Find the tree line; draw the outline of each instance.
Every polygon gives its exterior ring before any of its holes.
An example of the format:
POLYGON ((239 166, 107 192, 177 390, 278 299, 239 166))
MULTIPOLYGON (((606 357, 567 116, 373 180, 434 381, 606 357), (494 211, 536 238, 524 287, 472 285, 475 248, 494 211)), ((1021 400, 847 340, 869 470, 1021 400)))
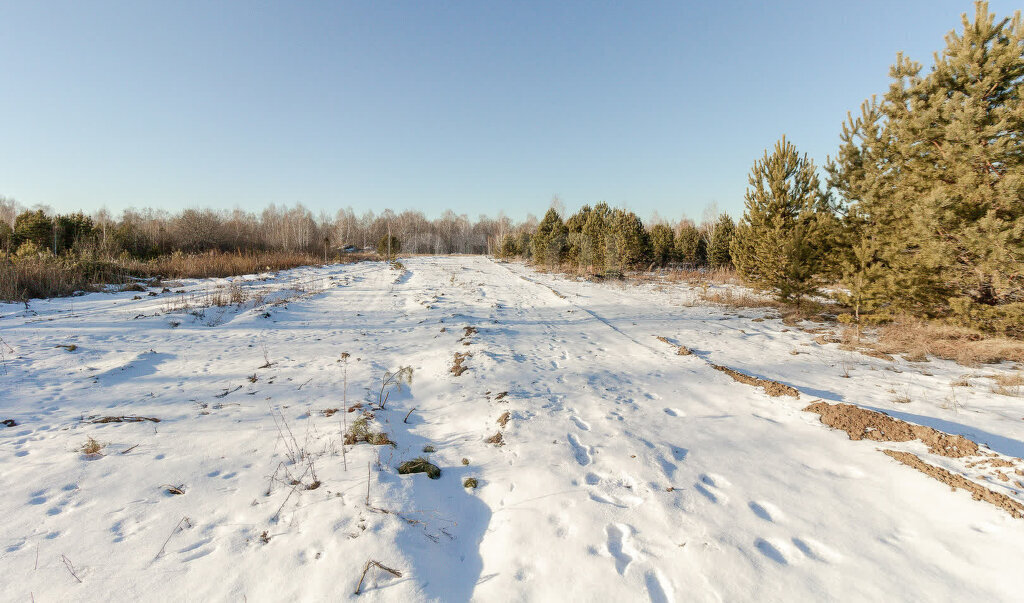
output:
POLYGON ((59 214, 40 208, 25 209, 11 199, 0 197, 0 250, 11 256, 59 255, 88 253, 108 257, 126 254, 134 258, 146 259, 172 253, 283 251, 334 255, 346 247, 373 250, 390 235, 394 243, 392 251, 402 250, 408 253, 495 253, 502 237, 516 226, 507 216, 500 215, 496 218, 481 215, 475 220, 448 210, 436 219, 428 219, 422 212, 385 210, 380 213, 366 212, 357 216, 350 207, 330 216, 322 212, 317 215, 301 205, 290 207, 270 206, 258 213, 235 210, 186 209, 176 213, 150 209, 128 209, 116 218, 104 210, 88 215, 83 213, 59 214))
POLYGON ((612 208, 602 202, 593 206, 587 205, 564 221, 557 209, 551 208, 537 225, 531 229, 528 224, 506 235, 501 244, 499 255, 506 258, 519 257, 550 268, 569 267, 594 274, 620 273, 626 270, 661 267, 671 264, 681 264, 691 268, 732 268, 730 245, 735 227, 734 221, 725 213, 715 215, 698 226, 691 220, 685 219, 673 224, 660 221, 647 227, 634 212, 619 208, 612 208))
POLYGON ((823 183, 815 164, 784 137, 754 163, 749 176, 743 217, 734 225, 727 215, 699 230, 691 224, 644 226, 633 213, 602 204, 582 209, 565 221, 551 209, 534 231, 510 234, 502 241, 501 253, 552 266, 567 264, 591 270, 620 270, 677 261, 695 265, 734 266, 744 282, 795 304, 826 289, 851 308, 850 321, 885 320, 902 315, 941 319, 991 332, 1024 337, 1024 25, 1019 11, 1009 18, 998 19, 984 2, 976 2, 974 20, 963 15, 961 32, 950 32, 929 73, 900 53, 890 71, 891 85, 882 98, 872 97, 843 124, 838 152, 826 161, 823 183))

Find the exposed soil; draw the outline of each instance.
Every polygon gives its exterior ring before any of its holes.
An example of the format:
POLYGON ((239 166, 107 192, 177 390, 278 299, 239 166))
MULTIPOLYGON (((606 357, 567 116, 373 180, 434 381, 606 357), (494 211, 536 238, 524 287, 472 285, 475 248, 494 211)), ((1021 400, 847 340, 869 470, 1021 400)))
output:
POLYGON ((887 361, 893 361, 896 359, 891 355, 886 353, 878 350, 870 349, 858 348, 857 352, 858 351, 862 354, 887 361))
POLYGON ((497 419, 497 423, 504 428, 507 424, 511 417, 510 411, 506 411, 497 419))
POLYGON ((948 485, 954 490, 958 488, 966 490, 971 493, 973 499, 987 502, 1005 510, 1015 518, 1024 518, 1024 505, 1002 494, 994 492, 972 481, 941 468, 926 463, 913 453, 890 450, 884 450, 883 452, 901 463, 917 470, 939 481, 948 485))
POLYGON ((456 376, 459 376, 470 368, 462 365, 465 359, 472 356, 471 352, 460 353, 455 351, 452 366, 449 371, 456 376))
POLYGON ((128 422, 142 422, 147 421, 156 423, 160 422, 160 419, 151 417, 133 416, 108 416, 104 417, 89 418, 88 422, 96 424, 128 422))
POLYGON ((851 440, 869 439, 876 441, 887 441, 902 442, 918 439, 927 445, 931 453, 954 458, 978 455, 979 446, 974 442, 961 436, 947 434, 928 427, 905 422, 882 413, 864 409, 848 404, 831 404, 821 401, 817 401, 804 408, 804 411, 814 412, 820 415, 822 423, 847 432, 851 440))
POLYGON ((759 378, 744 374, 730 368, 723 366, 711 364, 713 368, 729 375, 736 381, 749 385, 762 387, 769 396, 776 397, 785 395, 798 398, 800 394, 796 388, 774 381, 759 378))
POLYGON ((494 434, 494 435, 487 438, 485 440, 486 443, 493 444, 497 446, 501 446, 504 445, 503 434, 499 431, 494 434))
POLYGON ((677 354, 682 356, 691 355, 692 353, 687 347, 682 345, 676 344, 672 342, 666 338, 662 336, 655 337, 660 341, 667 344, 678 348, 677 350, 677 354))

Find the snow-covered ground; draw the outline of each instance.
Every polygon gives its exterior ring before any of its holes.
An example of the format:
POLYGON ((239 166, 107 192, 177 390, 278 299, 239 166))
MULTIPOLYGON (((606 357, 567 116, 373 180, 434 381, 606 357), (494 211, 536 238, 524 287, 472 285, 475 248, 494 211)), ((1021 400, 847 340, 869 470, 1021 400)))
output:
POLYGON ((107 293, 0 307, 0 417, 18 424, 0 428, 0 600, 446 600, 516 601, 675 600, 1019 600, 1024 588, 1024 521, 896 462, 878 449, 908 450, 1020 501, 1024 486, 1011 465, 1007 482, 960 459, 931 456, 920 442, 853 441, 802 409, 814 400, 847 402, 972 438, 1005 458, 1024 456, 1023 399, 992 392, 989 376, 1014 367, 969 369, 944 361, 890 362, 814 342, 815 334, 783 323, 769 310, 734 311, 698 303, 697 291, 678 284, 620 285, 577 281, 479 257, 407 258, 405 272, 377 263, 298 269, 268 276, 180 282, 169 291, 107 293), (412 366, 412 384, 392 391, 368 425, 395 445, 343 444, 343 430, 377 402, 384 372, 412 366), (795 386, 801 396, 773 398, 712 368, 710 362, 795 386), (398 464, 423 455, 443 470, 440 479, 396 473, 398 464), (151 417, 160 421, 90 423, 107 416, 151 417), (358 597, 353 591, 371 559, 401 574, 370 566, 358 597), (470 352, 458 377, 450 370, 456 353, 470 352), (80 452, 91 437, 104 447, 95 455, 80 452), (658 335, 694 351, 682 357, 658 335), (484 441, 501 431, 503 446, 484 441))

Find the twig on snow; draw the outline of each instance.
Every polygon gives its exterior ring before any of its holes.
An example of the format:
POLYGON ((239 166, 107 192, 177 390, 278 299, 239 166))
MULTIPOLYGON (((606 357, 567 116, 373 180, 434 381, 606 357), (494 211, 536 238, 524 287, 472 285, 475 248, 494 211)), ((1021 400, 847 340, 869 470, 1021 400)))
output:
POLYGON ((220 394, 215 395, 214 397, 217 398, 223 398, 232 393, 241 389, 242 389, 242 385, 240 385, 233 389, 224 389, 224 391, 220 394))
POLYGON ((154 561, 160 558, 163 554, 167 545, 172 537, 181 530, 182 524, 191 529, 192 525, 187 516, 183 516, 182 519, 178 522, 165 541, 157 554, 154 558, 154 561))
POLYGON ((402 573, 399 571, 384 565, 378 561, 374 560, 368 560, 365 565, 362 574, 358 583, 354 594, 358 595, 361 591, 361 587, 367 573, 372 566, 375 566, 383 570, 388 572, 397 577, 402 577, 402 573))
POLYGON ((77 574, 75 569, 71 561, 63 553, 60 558, 63 563, 68 570, 71 575, 75 578, 78 583, 82 583, 83 582, 77 574))

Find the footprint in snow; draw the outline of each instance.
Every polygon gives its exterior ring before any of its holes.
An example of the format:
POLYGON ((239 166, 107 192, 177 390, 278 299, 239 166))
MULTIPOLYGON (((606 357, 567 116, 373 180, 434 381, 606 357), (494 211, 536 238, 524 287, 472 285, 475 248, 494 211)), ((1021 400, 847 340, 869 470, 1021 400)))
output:
POLYGON ((762 538, 755 539, 755 546, 762 555, 781 565, 788 565, 789 563, 786 557, 780 549, 780 546, 772 543, 762 538))
POLYGON ((574 415, 570 416, 570 420, 580 429, 584 431, 590 431, 590 425, 576 416, 574 415))
POLYGON ((675 472, 679 469, 677 465, 669 461, 663 456, 659 454, 655 458, 662 470, 662 471, 669 480, 673 480, 675 472))
POLYGON ((725 478, 720 475, 712 473, 707 473, 700 476, 701 481, 710 486, 718 488, 727 488, 732 484, 725 478))
POLYGON ((837 551, 821 543, 809 538, 802 539, 794 537, 791 541, 796 548, 807 557, 813 560, 825 563, 835 563, 841 561, 842 557, 837 551))
POLYGON ((769 522, 775 522, 782 519, 782 512, 773 504, 766 502, 749 501, 748 505, 752 512, 760 518, 769 522))
POLYGON ((631 507, 611 497, 596 493, 590 493, 589 496, 592 501, 613 506, 622 509, 628 509, 631 507))
POLYGON ((585 477, 585 482, 590 486, 598 486, 587 494, 592 501, 625 509, 634 508, 644 503, 644 498, 637 494, 637 485, 632 476, 625 474, 618 478, 612 478, 604 477, 594 473, 588 473, 585 477))
POLYGON ((671 588, 665 581, 658 570, 649 570, 645 576, 645 584, 649 598, 652 603, 670 603, 674 601, 673 592, 671 588))
POLYGON ((609 553, 615 561, 615 566, 617 571, 620 575, 624 575, 629 565, 638 555, 637 551, 632 547, 630 541, 633 531, 631 527, 625 524, 611 524, 606 526, 607 542, 607 549, 609 553))
POLYGON ((720 484, 723 486, 729 486, 728 482, 717 476, 713 477, 708 474, 700 475, 700 481, 694 484, 694 488, 711 502, 718 504, 725 504, 729 500, 720 489, 720 484))
POLYGON ((573 451, 574 456, 577 462, 582 466, 588 466, 592 461, 589 447, 582 444, 575 435, 570 433, 567 436, 568 441, 573 451))
POLYGON ((721 493, 707 487, 698 482, 693 486, 697 491, 708 499, 712 503, 726 502, 728 500, 721 493))
POLYGON ((687 415, 684 411, 674 408, 663 408, 664 412, 668 415, 674 417, 684 417, 687 415))

